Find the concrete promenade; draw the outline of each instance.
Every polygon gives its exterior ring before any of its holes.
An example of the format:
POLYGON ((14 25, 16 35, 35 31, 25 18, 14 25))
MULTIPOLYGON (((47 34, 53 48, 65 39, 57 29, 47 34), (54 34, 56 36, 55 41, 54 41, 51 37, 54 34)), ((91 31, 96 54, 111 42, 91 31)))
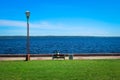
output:
MULTIPOLYGON (((74 54, 73 56, 73 60, 78 60, 91 59, 89 60, 94 59, 120 59, 120 53, 115 53, 117 54, 74 54)), ((0 61, 14 60, 26 60, 26 55, 24 54, 6 54, 8 55, 4 54, 1 54, 0 57, 0 61)), ((31 54, 30 60, 52 60, 52 54, 31 54)), ((65 60, 69 60, 69 54, 65 54, 65 60)))

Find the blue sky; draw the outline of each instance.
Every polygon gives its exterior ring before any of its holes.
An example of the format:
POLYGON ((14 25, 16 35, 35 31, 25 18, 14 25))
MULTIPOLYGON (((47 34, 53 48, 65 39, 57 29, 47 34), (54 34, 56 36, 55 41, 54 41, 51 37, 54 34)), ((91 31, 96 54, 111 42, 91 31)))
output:
POLYGON ((26 22, 25 11, 28 10, 31 12, 30 21, 30 35, 33 36, 46 36, 50 35, 61 36, 120 36, 120 4, 119 6, 120 0, 0 0, 0 36, 4 36, 5 35, 9 36, 16 35, 26 35, 26 22))

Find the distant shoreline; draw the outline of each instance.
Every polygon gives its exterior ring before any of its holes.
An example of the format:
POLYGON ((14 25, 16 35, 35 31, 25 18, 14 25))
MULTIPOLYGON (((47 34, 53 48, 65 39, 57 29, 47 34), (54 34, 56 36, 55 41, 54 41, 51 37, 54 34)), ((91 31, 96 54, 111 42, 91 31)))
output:
MULTIPOLYGON (((32 37, 98 37, 102 38, 100 37, 107 38, 105 37, 112 38, 110 37, 115 38, 113 37, 118 38, 120 38, 120 36, 71 36, 67 35, 69 36, 65 35, 67 36, 62 35, 64 36, 60 35, 62 36, 57 35, 59 36, 55 35, 42 35, 40 36, 29 36, 32 37)), ((19 36, 13 35, 9 35, 11 36, 4 35, 6 36, 0 36, 1 37, 25 37, 27 36, 23 36, 17 35, 19 36)))

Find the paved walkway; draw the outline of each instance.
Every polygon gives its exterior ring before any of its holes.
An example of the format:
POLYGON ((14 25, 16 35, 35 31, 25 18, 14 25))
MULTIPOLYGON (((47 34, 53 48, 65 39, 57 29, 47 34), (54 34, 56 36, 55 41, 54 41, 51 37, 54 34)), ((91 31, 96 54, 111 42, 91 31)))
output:
MULTIPOLYGON (((120 56, 75 56, 74 55, 73 60, 77 60, 90 59, 120 59, 120 56)), ((0 57, 0 61, 14 60, 25 60, 27 58, 23 57, 0 57)), ((29 59, 34 60, 52 60, 52 57, 32 57, 29 59)), ((69 57, 65 57, 65 60, 69 60, 69 57)))

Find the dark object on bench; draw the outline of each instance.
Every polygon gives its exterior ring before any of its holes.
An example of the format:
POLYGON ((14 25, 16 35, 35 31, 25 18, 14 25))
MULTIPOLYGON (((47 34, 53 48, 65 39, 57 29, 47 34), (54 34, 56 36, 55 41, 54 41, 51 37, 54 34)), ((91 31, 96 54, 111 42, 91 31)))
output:
POLYGON ((61 58, 65 60, 65 55, 63 54, 53 54, 52 57, 53 61, 55 57, 56 58, 58 59, 61 58))

